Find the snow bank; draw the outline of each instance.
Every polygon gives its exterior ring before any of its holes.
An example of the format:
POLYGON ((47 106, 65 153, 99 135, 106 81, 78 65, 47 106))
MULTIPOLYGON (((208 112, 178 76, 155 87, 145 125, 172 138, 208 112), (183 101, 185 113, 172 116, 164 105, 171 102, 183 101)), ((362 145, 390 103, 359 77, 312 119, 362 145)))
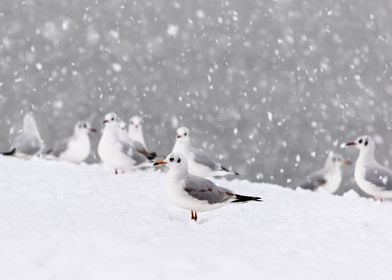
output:
POLYGON ((0 157, 0 279, 220 279, 389 279, 392 274, 392 203, 381 203, 352 195, 341 197, 299 190, 295 191, 266 184, 257 184, 238 180, 232 181, 216 180, 222 185, 245 194, 263 196, 264 202, 230 206, 208 213, 200 213, 199 224, 190 221, 190 213, 173 207, 166 201, 161 192, 164 174, 156 171, 142 171, 114 176, 113 171, 101 166, 76 165, 60 162, 51 162, 35 159, 28 161, 0 157))

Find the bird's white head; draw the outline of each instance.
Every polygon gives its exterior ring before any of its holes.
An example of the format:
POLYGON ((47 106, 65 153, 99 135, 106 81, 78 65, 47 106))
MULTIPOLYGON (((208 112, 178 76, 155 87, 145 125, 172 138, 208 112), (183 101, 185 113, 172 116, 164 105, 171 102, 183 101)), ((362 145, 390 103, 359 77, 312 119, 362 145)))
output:
POLYGON ((96 129, 91 127, 91 124, 87 121, 78 121, 74 127, 74 131, 76 134, 83 133, 87 134, 91 132, 92 132, 96 133, 97 131, 96 129))
POLYGON ((159 160, 154 163, 154 166, 166 166, 170 168, 170 169, 177 170, 187 171, 187 163, 186 159, 182 154, 176 153, 171 153, 163 160, 159 160))
POLYGON ((118 120, 118 125, 120 129, 125 130, 126 130, 127 126, 125 122, 123 120, 119 119, 118 120))
POLYGON ((361 151, 374 151, 375 149, 375 142, 373 138, 367 135, 364 135, 359 137, 354 141, 345 143, 343 146, 346 147, 355 147, 361 151))
POLYGON ((142 117, 138 116, 134 116, 130 118, 129 123, 130 127, 134 129, 135 130, 141 130, 143 121, 142 117))
POLYGON ((191 141, 190 140, 189 133, 189 129, 186 127, 179 127, 176 132, 176 141, 187 142, 191 141))
POLYGON ((105 115, 103 123, 106 125, 104 126, 111 124, 115 124, 117 123, 117 119, 118 119, 116 114, 112 112, 110 113, 109 113, 105 115))
POLYGON ((326 166, 328 166, 340 168, 344 165, 350 165, 351 163, 352 162, 348 160, 343 158, 341 154, 335 153, 331 151, 332 152, 329 152, 326 163, 326 166))

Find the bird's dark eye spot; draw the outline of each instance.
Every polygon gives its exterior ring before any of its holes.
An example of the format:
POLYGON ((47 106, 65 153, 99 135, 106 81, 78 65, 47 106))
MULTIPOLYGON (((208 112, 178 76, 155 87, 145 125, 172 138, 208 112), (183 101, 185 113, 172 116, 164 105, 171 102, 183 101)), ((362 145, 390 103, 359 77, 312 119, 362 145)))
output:
POLYGON ((366 140, 364 144, 366 147, 368 144, 368 140, 366 140))
POLYGON ((358 143, 359 142, 360 145, 363 141, 362 139, 359 139, 358 143))
POLYGON ((87 125, 83 125, 84 128, 87 128, 87 125))
POLYGON ((177 163, 180 163, 181 161, 180 157, 179 159, 178 157, 177 163))
POLYGON ((187 133, 184 133, 184 136, 187 136, 187 133))
POLYGON ((111 120, 114 121, 114 117, 112 117, 111 120))
POLYGON ((170 161, 173 162, 174 160, 174 158, 170 158, 170 161))

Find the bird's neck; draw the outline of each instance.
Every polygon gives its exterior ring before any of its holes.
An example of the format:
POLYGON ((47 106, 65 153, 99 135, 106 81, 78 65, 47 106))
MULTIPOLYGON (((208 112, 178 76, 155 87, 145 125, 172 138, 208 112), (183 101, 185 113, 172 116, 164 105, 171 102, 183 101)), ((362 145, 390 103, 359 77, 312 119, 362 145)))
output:
POLYGON ((187 169, 173 168, 175 169, 170 169, 167 175, 169 180, 179 181, 180 180, 184 179, 187 175, 188 174, 188 170, 187 169))
POLYGON ((79 132, 75 132, 73 138, 76 140, 85 139, 89 139, 88 134, 89 133, 79 132))
POLYGON ((374 149, 372 149, 368 148, 370 149, 361 150, 359 154, 359 156, 357 160, 357 164, 362 165, 366 165, 370 163, 376 163, 376 161, 374 153, 375 152, 374 149))
POLYGON ((119 135, 118 128, 116 126, 108 125, 106 126, 105 127, 103 133, 102 138, 105 138, 113 141, 117 141, 119 139, 119 135))

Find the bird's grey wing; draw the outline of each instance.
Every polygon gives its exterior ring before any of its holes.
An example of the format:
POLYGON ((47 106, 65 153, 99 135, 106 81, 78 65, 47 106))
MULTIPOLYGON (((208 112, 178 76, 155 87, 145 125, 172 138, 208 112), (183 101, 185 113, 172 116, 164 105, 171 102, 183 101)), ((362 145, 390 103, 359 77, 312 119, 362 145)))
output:
POLYGON ((300 185, 300 187, 304 189, 315 190, 319 187, 325 184, 326 184, 326 180, 322 174, 320 173, 315 173, 313 174, 308 176, 305 182, 300 185))
POLYGON ((133 145, 135 149, 139 151, 144 151, 145 149, 141 142, 135 140, 131 140, 133 145))
POLYGON ((196 149, 192 149, 193 156, 194 156, 193 158, 196 163, 209 167, 212 170, 216 170, 218 166, 218 164, 212 160, 208 154, 201 150, 196 149))
POLYGON ((57 157, 59 156, 68 149, 68 143, 70 140, 70 138, 66 138, 68 139, 64 139, 56 144, 52 152, 50 153, 57 157))
POLYGON ((209 204, 220 203, 224 202, 228 200, 235 195, 229 190, 221 187, 216 186, 213 182, 203 178, 191 175, 188 175, 185 180, 185 185, 184 190, 190 195, 194 198, 199 200, 208 202, 209 204))
POLYGON ((376 167, 366 167, 365 170, 365 180, 370 182, 377 186, 378 187, 383 188, 386 190, 392 190, 392 172, 386 168, 382 167, 383 166, 380 166, 376 167))
POLYGON ((39 152, 40 152, 42 145, 42 144, 39 139, 34 138, 22 133, 16 137, 14 142, 13 143, 14 147, 16 148, 17 152, 29 155, 34 155, 39 152))
POLYGON ((146 157, 141 154, 135 150, 135 149, 132 145, 132 144, 126 142, 120 141, 122 154, 123 153, 126 154, 132 158, 136 163, 136 165, 137 165, 146 161, 146 157))

